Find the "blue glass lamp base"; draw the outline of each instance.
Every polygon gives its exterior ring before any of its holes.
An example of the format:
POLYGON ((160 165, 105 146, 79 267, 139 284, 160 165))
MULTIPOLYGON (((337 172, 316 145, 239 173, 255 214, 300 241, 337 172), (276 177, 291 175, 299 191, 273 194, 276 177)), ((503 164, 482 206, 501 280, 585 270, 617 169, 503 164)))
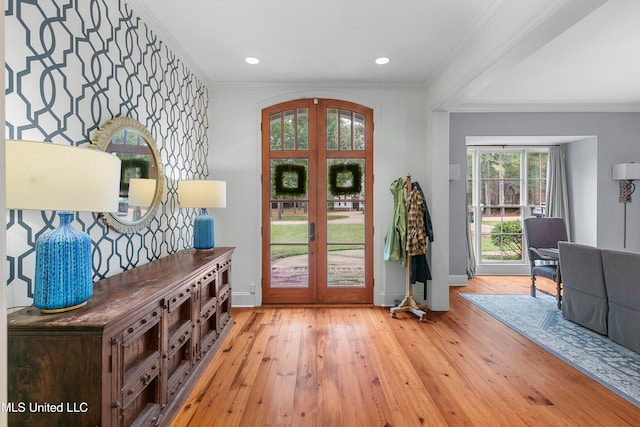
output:
POLYGON ((206 209, 202 209, 201 214, 195 219, 194 226, 194 248, 199 250, 214 249, 214 221, 212 217, 208 215, 206 209))
POLYGON ((60 226, 56 229, 48 232, 39 237, 36 243, 36 266, 34 286, 34 305, 44 313, 53 313, 71 310, 81 307, 91 298, 93 292, 91 246, 90 237, 84 232, 74 229, 70 224, 74 215, 70 212, 59 212, 60 226))

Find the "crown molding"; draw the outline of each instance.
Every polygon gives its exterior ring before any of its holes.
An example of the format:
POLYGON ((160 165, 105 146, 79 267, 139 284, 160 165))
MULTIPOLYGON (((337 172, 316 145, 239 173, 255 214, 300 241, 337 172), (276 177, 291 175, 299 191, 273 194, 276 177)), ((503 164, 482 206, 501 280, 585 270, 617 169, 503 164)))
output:
POLYGON ((424 83, 410 82, 358 82, 336 81, 317 82, 311 81, 289 82, 227 82, 218 82, 214 81, 210 83, 210 89, 284 89, 304 90, 313 89, 326 89, 330 90, 334 89, 355 88, 388 89, 402 89, 426 91, 424 83))
POLYGON ((470 103, 468 104, 461 104, 454 107, 448 111, 453 113, 460 112, 468 113, 471 112, 527 112, 531 113, 538 112, 640 112, 640 104, 586 104, 568 103, 564 104, 550 103, 524 103, 520 104, 516 103, 486 104, 479 103, 475 104, 470 103))

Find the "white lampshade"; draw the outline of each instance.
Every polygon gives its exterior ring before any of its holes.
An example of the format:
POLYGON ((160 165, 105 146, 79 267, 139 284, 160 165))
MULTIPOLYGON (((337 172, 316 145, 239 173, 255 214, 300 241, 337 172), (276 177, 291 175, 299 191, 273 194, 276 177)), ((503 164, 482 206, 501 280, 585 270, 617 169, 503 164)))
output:
POLYGON ((226 208, 226 181, 204 180, 187 180, 178 182, 178 194, 181 207, 186 208, 226 208))
POLYGON ((636 180, 640 179, 640 163, 622 163, 620 164, 614 164, 612 170, 612 180, 618 180, 623 181, 636 180))
POLYGON ((63 211, 112 212, 118 210, 118 202, 121 161, 116 156, 92 149, 41 142, 6 140, 6 208, 63 211))
POLYGON ((147 207, 151 206, 156 190, 157 180, 153 179, 139 178, 132 178, 129 182, 129 189, 128 194, 129 204, 135 206, 147 207))
POLYGON ((9 140, 6 144, 6 205, 11 209, 58 210, 60 227, 40 234, 35 244, 36 264, 33 291, 34 305, 44 313, 54 313, 76 309, 85 305, 93 294, 91 243, 89 235, 83 231, 74 229, 71 225, 74 211, 109 212, 118 209, 121 162, 116 156, 92 149, 38 142, 9 140))

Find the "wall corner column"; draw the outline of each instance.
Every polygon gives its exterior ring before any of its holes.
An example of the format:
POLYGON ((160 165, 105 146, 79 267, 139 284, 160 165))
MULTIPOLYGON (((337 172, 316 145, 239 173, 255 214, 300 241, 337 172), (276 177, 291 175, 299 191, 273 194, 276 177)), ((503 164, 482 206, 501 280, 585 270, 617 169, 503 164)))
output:
POLYGON ((432 111, 427 118, 428 126, 427 143, 428 187, 427 196, 429 209, 434 231, 434 240, 430 245, 430 261, 432 280, 429 284, 427 301, 429 310, 436 311, 449 311, 449 191, 449 112, 432 111))
MULTIPOLYGON (((7 287, 7 280, 5 268, 6 262, 6 225, 0 228, 0 259, 3 261, 0 264, 0 274, 2 286, 2 292, 0 292, 0 309, 2 313, 0 317, 0 403, 4 404, 8 403, 7 380, 7 333, 6 298, 5 294, 7 287)), ((2 195, 0 198, 0 211, 5 212, 6 208, 5 198, 6 196, 6 180, 3 166, 3 171, 0 175, 0 188, 2 188, 2 195)), ((0 122, 3 130, 5 127, 5 90, 0 95, 0 122)), ((3 65, 5 62, 5 33, 3 30, 0 34, 0 60, 3 65)), ((0 137, 0 164, 5 165, 5 134, 0 137)), ((0 411, 0 426, 7 426, 7 411, 0 411)), ((5 82, 5 67, 0 68, 0 80, 5 82)), ((4 29, 4 13, 0 18, 0 28, 4 29)), ((4 0, 0 0, 0 4, 4 11, 4 0)))

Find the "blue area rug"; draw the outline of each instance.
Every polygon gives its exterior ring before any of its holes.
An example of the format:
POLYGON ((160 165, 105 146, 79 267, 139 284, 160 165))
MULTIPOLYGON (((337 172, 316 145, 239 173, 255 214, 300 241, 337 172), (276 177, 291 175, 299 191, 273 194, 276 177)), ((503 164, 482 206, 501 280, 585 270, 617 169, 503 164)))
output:
POLYGON ((512 329, 545 349, 640 408, 640 355, 615 343, 606 337, 571 322, 563 318, 561 312, 557 307, 555 297, 542 294, 535 298, 528 295, 492 295, 459 293, 465 298, 512 329))

